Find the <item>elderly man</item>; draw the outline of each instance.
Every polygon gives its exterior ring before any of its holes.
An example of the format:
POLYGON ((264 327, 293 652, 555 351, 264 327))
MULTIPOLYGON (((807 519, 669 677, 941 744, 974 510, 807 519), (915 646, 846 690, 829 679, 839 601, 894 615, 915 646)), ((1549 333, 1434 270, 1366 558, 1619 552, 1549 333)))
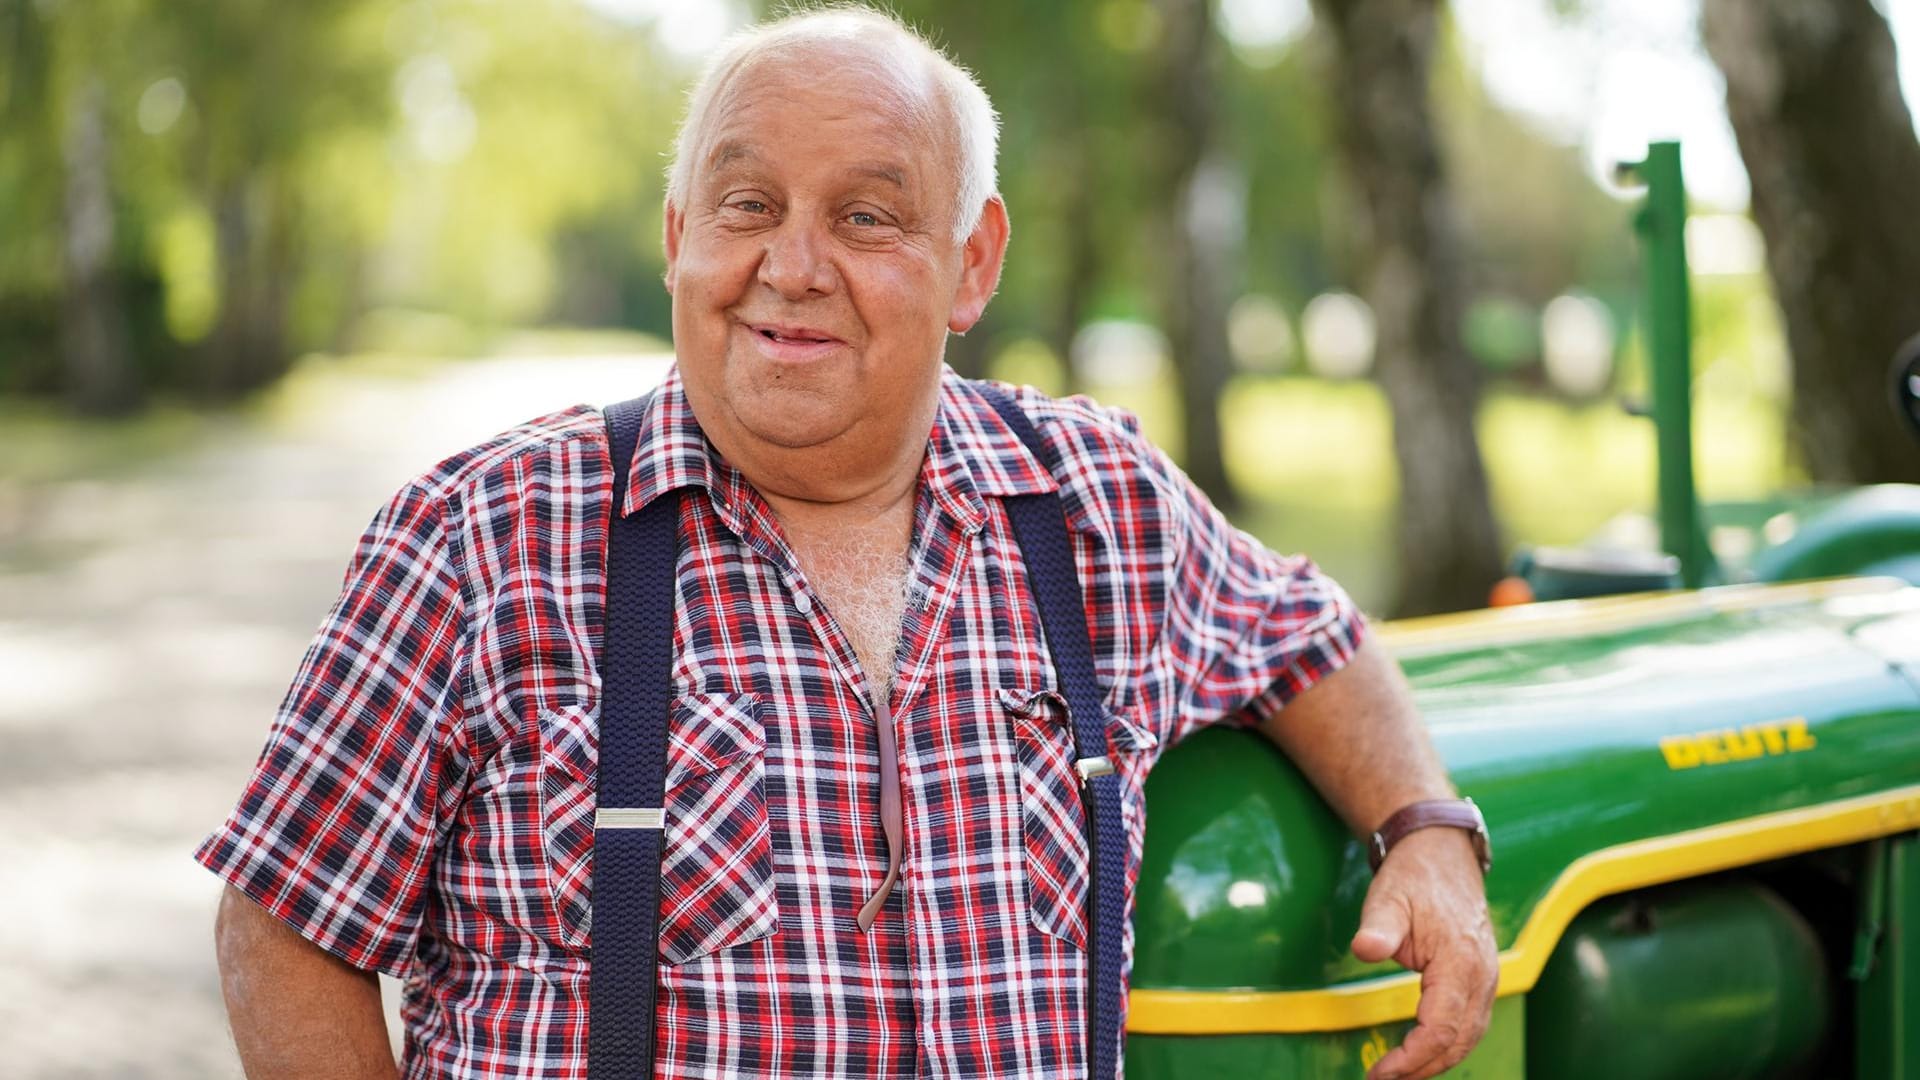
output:
MULTIPOLYGON (((403 978, 406 1076, 580 1077, 613 1036, 587 1032, 604 1005, 642 1001, 659 1076, 1068 1077, 1113 1068, 1119 1035, 1089 1018, 1092 871, 1075 754, 1115 767, 1129 903, 1145 818, 1140 785, 1158 752, 1203 724, 1256 725, 1286 751, 1356 830, 1373 830, 1405 805, 1453 797, 1398 675, 1342 592, 1303 559, 1278 557, 1229 526, 1123 413, 958 379, 941 364, 946 335, 973 327, 995 290, 1010 224, 994 183, 995 114, 972 77, 885 16, 838 9, 756 27, 726 46, 696 85, 671 168, 664 228, 677 369, 634 409, 634 451, 616 455, 600 410, 581 405, 534 420, 443 462, 404 487, 372 522, 235 811, 196 854, 228 883, 216 935, 233 1032, 250 1076, 392 1076, 375 972, 403 978), (631 810, 594 808, 600 749, 651 725, 666 740, 657 936, 642 937, 647 976, 589 982, 595 896, 613 903, 607 838, 631 810), (606 563, 609 531, 670 505, 660 657, 671 702, 624 717, 603 711, 602 635, 631 614, 606 563), (1072 554, 1042 575, 1008 508, 1039 496, 1072 554), (1071 710, 1069 639, 1079 635, 1094 707, 1071 710), (1039 612, 1035 595, 1066 581, 1072 618, 1039 612), (1076 751, 1074 726, 1092 723, 1108 745, 1076 751)), ((1496 965, 1474 846, 1459 828, 1408 831, 1377 872, 1353 951, 1425 971, 1419 1024, 1373 1075, 1429 1077, 1463 1058, 1488 1021, 1496 965)), ((603 924, 597 951, 603 976, 631 958, 603 924)))

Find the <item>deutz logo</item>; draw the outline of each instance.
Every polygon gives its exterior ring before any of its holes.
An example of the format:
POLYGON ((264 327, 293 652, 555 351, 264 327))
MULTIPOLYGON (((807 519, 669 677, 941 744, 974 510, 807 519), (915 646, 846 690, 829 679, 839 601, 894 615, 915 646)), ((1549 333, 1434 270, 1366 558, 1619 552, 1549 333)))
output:
POLYGON ((1808 730, 1808 722, 1802 716, 1782 720, 1697 733, 1668 736, 1660 740, 1660 748, 1670 769, 1680 770, 1811 750, 1817 745, 1817 740, 1808 730))

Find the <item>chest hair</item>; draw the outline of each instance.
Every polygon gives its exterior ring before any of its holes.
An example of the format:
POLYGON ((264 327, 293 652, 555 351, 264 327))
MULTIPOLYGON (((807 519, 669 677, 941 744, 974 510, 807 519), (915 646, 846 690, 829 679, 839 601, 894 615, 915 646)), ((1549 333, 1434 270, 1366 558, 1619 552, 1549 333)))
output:
POLYGON ((795 549, 804 574, 852 645, 874 695, 891 695, 911 574, 908 552, 900 542, 879 535, 851 532, 832 537, 812 537, 795 549))

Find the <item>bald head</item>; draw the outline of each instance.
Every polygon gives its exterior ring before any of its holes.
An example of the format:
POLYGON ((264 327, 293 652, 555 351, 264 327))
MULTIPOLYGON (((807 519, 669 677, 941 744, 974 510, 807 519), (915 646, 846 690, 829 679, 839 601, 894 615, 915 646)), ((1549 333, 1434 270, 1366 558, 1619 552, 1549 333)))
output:
POLYGON ((924 134, 927 151, 939 156, 953 181, 952 236, 959 241, 972 232, 988 199, 995 193, 998 120, 989 99, 973 77, 905 25, 884 14, 852 5, 804 12, 741 31, 725 43, 710 60, 692 90, 668 172, 667 201, 684 208, 697 171, 711 168, 736 148, 714 142, 715 119, 728 113, 742 94, 774 93, 826 79, 856 80, 871 93, 875 106, 899 112, 911 130, 924 134))

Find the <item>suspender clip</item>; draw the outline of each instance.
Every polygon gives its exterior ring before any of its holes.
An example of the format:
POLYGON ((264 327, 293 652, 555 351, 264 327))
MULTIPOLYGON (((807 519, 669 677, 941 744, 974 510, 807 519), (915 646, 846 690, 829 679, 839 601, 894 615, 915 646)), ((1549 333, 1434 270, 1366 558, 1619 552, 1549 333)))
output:
POLYGON ((1095 777, 1113 774, 1116 768, 1107 755, 1077 759, 1073 766, 1080 778, 1083 785, 1095 777))
POLYGON ((596 809, 594 823, 595 829, 651 829, 658 830, 664 828, 664 808, 654 807, 631 808, 603 807, 596 809))

